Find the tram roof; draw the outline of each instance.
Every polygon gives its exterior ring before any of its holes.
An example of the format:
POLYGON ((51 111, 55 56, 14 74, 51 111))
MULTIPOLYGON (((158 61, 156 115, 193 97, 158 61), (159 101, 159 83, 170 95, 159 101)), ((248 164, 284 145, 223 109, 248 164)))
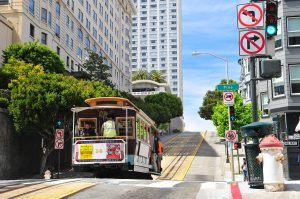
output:
POLYGON ((132 107, 137 110, 139 110, 139 108, 135 106, 132 102, 125 98, 117 97, 100 97, 96 98, 90 98, 85 100, 85 102, 91 106, 128 106, 132 107))
POLYGON ((156 123, 140 109, 133 104, 132 102, 125 98, 115 97, 99 97, 97 98, 90 98, 85 100, 86 103, 89 104, 89 107, 78 107, 72 108, 72 111, 78 113, 82 111, 87 110, 103 108, 122 108, 129 107, 133 110, 137 111, 141 116, 153 125, 156 123))

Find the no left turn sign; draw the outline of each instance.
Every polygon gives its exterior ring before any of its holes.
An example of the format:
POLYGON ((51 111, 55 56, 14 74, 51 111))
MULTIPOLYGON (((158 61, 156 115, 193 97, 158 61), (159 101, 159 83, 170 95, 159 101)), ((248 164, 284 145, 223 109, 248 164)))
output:
POLYGON ((224 104, 231 105, 235 104, 234 103, 234 92, 223 92, 223 100, 224 104))
POLYGON ((265 31, 263 30, 247 30, 245 31, 240 31, 240 39, 239 43, 240 49, 240 56, 257 55, 262 55, 266 54, 266 48, 265 35, 265 31))
POLYGON ((241 29, 246 28, 263 27, 264 25, 264 10, 263 3, 250 3, 248 4, 242 4, 237 6, 238 14, 237 13, 238 24, 238 28, 241 29))

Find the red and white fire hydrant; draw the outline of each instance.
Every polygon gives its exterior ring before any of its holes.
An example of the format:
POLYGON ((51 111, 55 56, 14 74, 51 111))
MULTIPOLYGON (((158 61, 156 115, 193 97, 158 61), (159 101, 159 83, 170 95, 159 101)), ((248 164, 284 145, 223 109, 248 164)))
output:
POLYGON ((259 145, 261 152, 257 158, 260 162, 263 162, 263 173, 264 181, 263 181, 265 189, 268 191, 272 191, 273 192, 278 191, 282 191, 284 190, 284 186, 283 167, 282 162, 284 159, 284 157, 282 153, 283 147, 283 143, 278 140, 274 135, 267 135, 260 143, 259 145))

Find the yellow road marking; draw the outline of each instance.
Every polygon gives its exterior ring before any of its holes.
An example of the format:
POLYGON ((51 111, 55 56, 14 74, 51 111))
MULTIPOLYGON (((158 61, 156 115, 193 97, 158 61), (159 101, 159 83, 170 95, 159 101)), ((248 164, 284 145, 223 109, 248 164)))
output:
POLYGON ((33 185, 15 190, 9 191, 2 194, 0 194, 0 198, 7 199, 5 198, 36 199, 55 199, 67 197, 80 191, 86 189, 95 185, 95 183, 86 182, 74 181, 70 182, 60 181, 54 181, 50 182, 46 182, 41 184, 33 185))
MULTIPOLYGON (((194 149, 192 153, 186 151, 186 148, 181 146, 182 147, 176 147, 176 145, 168 150, 166 153, 167 155, 163 156, 162 167, 164 169, 161 176, 157 178, 159 179, 176 180, 183 180, 187 173, 193 161, 195 156, 201 145, 205 137, 207 132, 203 133, 201 133, 201 138, 200 136, 199 141, 194 149), (174 155, 176 151, 178 155, 174 155)), ((193 138, 192 136, 190 137, 184 137, 179 141, 181 141, 180 145, 184 145, 190 142, 193 138)), ((168 144, 176 138, 178 137, 176 136, 169 141, 168 144)))

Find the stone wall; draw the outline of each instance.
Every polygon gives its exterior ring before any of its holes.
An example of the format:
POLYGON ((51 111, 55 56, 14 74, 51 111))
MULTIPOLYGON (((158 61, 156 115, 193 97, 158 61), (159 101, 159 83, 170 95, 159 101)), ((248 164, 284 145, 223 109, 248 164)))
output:
POLYGON ((28 176, 35 173, 39 172, 39 165, 41 154, 40 141, 41 139, 35 135, 25 135, 17 134, 14 129, 8 113, 6 109, 0 109, 0 179, 13 179, 18 178, 22 176, 28 176))

